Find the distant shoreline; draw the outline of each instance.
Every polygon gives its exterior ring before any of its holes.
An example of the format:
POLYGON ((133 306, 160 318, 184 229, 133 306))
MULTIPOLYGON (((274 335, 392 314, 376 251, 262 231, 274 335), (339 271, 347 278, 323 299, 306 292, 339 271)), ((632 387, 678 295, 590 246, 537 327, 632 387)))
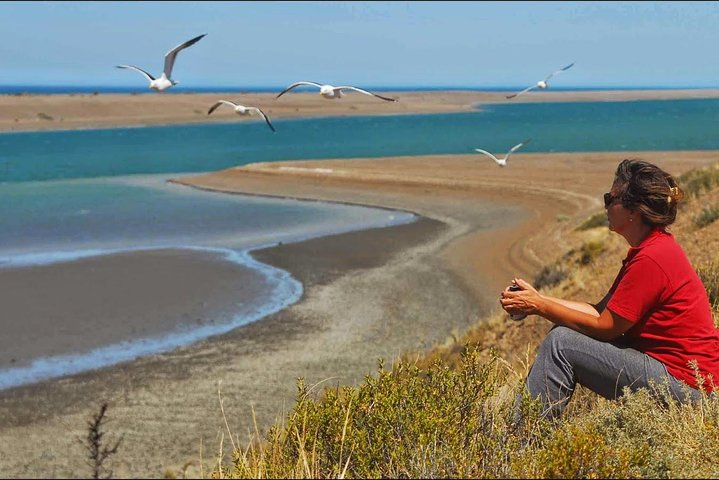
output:
MULTIPOLYGON (((139 86, 84 86, 62 85, 58 86, 36 85, 0 85, 0 95, 62 95, 135 94, 154 93, 139 86)), ((372 91, 421 92, 466 91, 481 92, 508 93, 523 90, 527 85, 503 87, 495 86, 490 87, 472 86, 404 86, 362 85, 362 88, 372 91)), ((277 93, 283 90, 287 85, 275 86, 217 87, 198 87, 192 88, 176 87, 163 93, 163 95, 219 93, 277 93)), ((552 87, 552 91, 559 93, 602 91, 658 91, 711 90, 719 88, 706 86, 702 87, 682 86, 675 87, 665 86, 631 86, 611 87, 589 86, 581 87, 552 87)))
POLYGON ((394 115, 471 112, 485 104, 551 102, 570 102, 705 99, 719 98, 719 89, 600 90, 550 91, 531 91, 511 100, 506 99, 507 91, 449 90, 423 91, 381 90, 376 92, 396 98, 398 102, 387 102, 359 93, 349 93, 342 100, 325 100, 315 91, 292 92, 277 100, 276 93, 245 93, 231 92, 158 94, 150 91, 130 93, 66 94, 0 94, 0 132, 20 132, 153 126, 258 121, 257 117, 240 117, 229 108, 221 108, 209 116, 207 112, 210 106, 221 98, 260 108, 271 118, 309 118, 366 115, 394 115))

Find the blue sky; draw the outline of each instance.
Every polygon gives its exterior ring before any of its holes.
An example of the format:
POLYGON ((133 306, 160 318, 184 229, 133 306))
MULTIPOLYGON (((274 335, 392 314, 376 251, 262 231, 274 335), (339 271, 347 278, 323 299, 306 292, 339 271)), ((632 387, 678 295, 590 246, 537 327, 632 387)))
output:
POLYGON ((114 68, 116 64, 131 63, 159 76, 165 53, 178 44, 203 32, 209 35, 179 55, 173 75, 184 87, 283 87, 299 80, 362 86, 436 86, 525 87, 533 84, 555 70, 574 61, 576 66, 552 79, 555 87, 615 87, 620 86, 719 87, 719 62, 715 53, 719 40, 719 2, 414 2, 0 2, 0 85, 74 85, 146 87, 146 80, 136 72, 114 68))

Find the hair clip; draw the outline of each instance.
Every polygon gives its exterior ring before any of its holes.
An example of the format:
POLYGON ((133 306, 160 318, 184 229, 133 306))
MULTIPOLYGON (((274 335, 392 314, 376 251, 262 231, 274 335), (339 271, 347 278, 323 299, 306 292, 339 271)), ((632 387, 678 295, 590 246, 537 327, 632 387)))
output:
POLYGON ((679 188, 677 187, 670 187, 670 195, 667 196, 667 203, 671 204, 673 200, 678 200, 679 198, 679 188))

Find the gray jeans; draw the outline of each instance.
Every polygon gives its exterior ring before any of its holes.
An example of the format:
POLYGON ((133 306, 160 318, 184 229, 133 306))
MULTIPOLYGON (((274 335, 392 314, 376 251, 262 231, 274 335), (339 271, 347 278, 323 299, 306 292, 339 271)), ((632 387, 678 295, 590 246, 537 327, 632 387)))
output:
MULTIPOLYGON (((622 395, 625 386, 633 391, 646 387, 650 392, 657 393, 656 387, 660 387, 663 394, 668 393, 674 400, 695 402, 701 398, 701 393, 668 373, 663 363, 643 353, 628 347, 597 340, 566 327, 555 326, 549 333, 540 346, 534 363, 526 380, 527 389, 532 398, 540 398, 543 405, 543 414, 552 418, 559 417, 569 401, 577 383, 608 399, 615 399, 622 395)), ((657 397, 663 399, 662 394, 657 397)))

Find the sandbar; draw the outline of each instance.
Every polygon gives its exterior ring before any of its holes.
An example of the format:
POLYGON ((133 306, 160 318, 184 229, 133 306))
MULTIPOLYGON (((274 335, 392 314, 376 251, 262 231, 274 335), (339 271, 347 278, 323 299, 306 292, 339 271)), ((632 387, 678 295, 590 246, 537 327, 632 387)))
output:
POLYGON ((126 127, 135 126, 263 121, 257 117, 240 117, 228 108, 219 108, 211 116, 206 113, 219 98, 261 108, 271 119, 361 115, 387 115, 466 112, 481 109, 483 104, 541 102, 657 100, 719 98, 719 89, 678 89, 674 90, 636 90, 532 91, 510 100, 506 100, 506 92, 463 91, 383 91, 378 93, 399 99, 396 103, 361 94, 349 94, 340 100, 328 100, 311 91, 290 92, 277 100, 275 93, 160 93, 148 92, 133 94, 26 94, 0 95, 0 132, 126 127))

